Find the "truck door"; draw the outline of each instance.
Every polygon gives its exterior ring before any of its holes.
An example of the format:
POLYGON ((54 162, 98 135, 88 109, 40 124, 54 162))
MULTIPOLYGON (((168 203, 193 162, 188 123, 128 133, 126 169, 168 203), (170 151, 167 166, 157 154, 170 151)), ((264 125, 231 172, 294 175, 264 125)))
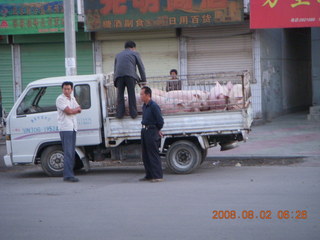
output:
POLYGON ((78 127, 76 146, 95 145, 102 143, 102 129, 101 131, 102 124, 100 102, 100 94, 97 82, 90 82, 88 83, 75 84, 74 89, 74 95, 77 101, 82 108, 82 112, 77 115, 78 127))
MULTIPOLYGON (((49 86, 33 87, 28 90, 20 102, 15 105, 9 117, 9 125, 11 137, 12 159, 14 163, 32 163, 41 144, 60 143, 60 138, 57 123, 57 119, 56 98, 62 93, 60 84, 59 86, 49 86)), ((101 124, 100 109, 99 94, 97 92, 96 82, 91 82, 87 84, 75 84, 74 89, 74 94, 83 110, 77 117, 78 123, 78 130, 76 144, 78 146, 101 144, 101 124)))
POLYGON ((13 162, 18 163, 30 163, 34 161, 37 149, 42 142, 55 141, 59 141, 59 137, 57 125, 57 116, 55 102, 58 95, 61 94, 61 86, 49 86, 47 87, 36 87, 30 88, 22 98, 20 102, 16 104, 10 113, 9 118, 9 125, 11 136, 11 144, 13 156, 12 157, 13 162))

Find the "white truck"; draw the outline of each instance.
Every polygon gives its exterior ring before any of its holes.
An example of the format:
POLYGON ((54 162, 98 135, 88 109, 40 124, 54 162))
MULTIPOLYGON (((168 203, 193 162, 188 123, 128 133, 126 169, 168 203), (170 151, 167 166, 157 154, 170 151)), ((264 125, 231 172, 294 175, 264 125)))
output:
MULTIPOLYGON (((4 157, 6 166, 26 164, 40 164, 47 175, 52 176, 61 176, 63 169, 63 154, 57 124, 57 113, 55 103, 57 97, 61 92, 61 84, 65 81, 71 81, 75 84, 73 93, 83 110, 77 117, 78 121, 78 130, 76 142, 76 160, 75 169, 86 167, 92 161, 137 159, 139 161, 141 157, 140 142, 141 120, 141 112, 135 120, 126 115, 123 119, 115 118, 116 89, 114 88, 111 75, 96 74, 90 75, 57 77, 42 79, 32 82, 27 86, 12 108, 6 119, 6 143, 7 153, 4 157)), ((183 92, 190 92, 191 97, 185 97, 182 105, 188 106, 201 103, 202 108, 181 108, 181 102, 177 96, 172 104, 159 104, 162 109, 165 123, 162 130, 164 135, 159 149, 161 156, 165 158, 168 167, 175 173, 190 173, 195 169, 205 160, 208 148, 220 145, 223 150, 227 149, 239 141, 245 141, 252 122, 250 84, 248 71, 238 73, 215 73, 197 76, 181 77, 183 92), (241 96, 233 102, 225 91, 216 97, 220 100, 213 100, 213 94, 217 95, 218 88, 227 87, 227 83, 240 86, 241 96), (179 105, 180 109, 173 111, 164 108, 170 105, 174 107, 179 105), (199 92, 205 93, 205 97, 199 97, 199 92)), ((153 79, 147 84, 153 89, 155 94, 168 94, 160 89, 165 89, 165 80, 157 81, 153 79)), ((165 96, 158 98, 154 94, 153 98, 163 100, 165 96)))

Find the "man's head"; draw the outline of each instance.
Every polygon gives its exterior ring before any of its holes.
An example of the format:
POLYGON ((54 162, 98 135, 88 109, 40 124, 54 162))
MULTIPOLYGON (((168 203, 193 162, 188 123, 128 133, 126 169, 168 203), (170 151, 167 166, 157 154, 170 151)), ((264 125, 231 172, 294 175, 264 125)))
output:
POLYGON ((125 49, 130 48, 131 49, 135 49, 136 47, 136 45, 134 41, 129 41, 125 42, 125 47, 124 45, 125 49))
POLYGON ((63 82, 61 86, 62 88, 63 93, 66 97, 70 97, 73 90, 73 83, 68 81, 64 82, 63 82))
POLYGON ((172 78, 172 79, 176 79, 177 78, 177 74, 178 74, 176 69, 172 69, 170 70, 170 74, 172 78))
POLYGON ((148 86, 144 86, 141 88, 140 95, 141 101, 147 104, 150 100, 152 96, 152 91, 148 86))

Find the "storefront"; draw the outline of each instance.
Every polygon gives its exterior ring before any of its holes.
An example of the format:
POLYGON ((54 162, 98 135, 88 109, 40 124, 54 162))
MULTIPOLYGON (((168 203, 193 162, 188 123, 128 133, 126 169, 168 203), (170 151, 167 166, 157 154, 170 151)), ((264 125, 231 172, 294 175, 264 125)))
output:
MULTIPOLYGON (((30 35, 17 35, 13 37, 13 44, 19 44, 20 48, 21 74, 22 90, 32 81, 42 78, 65 75, 64 34, 60 33, 58 34, 30 35)), ((94 68, 93 45, 89 33, 83 33, 77 33, 76 37, 77 41, 76 47, 77 49, 77 60, 78 74, 91 74, 94 72, 94 68)))
MULTIPOLYGON (((146 1, 125 1, 121 4, 115 1, 113 5, 103 4, 97 0, 84 1, 85 19, 85 30, 96 33, 96 40, 101 43, 101 59, 102 71, 107 72, 113 71, 114 58, 116 54, 122 50, 126 40, 134 40, 137 44, 137 48, 143 59, 148 77, 169 75, 170 69, 175 68, 181 74, 210 72, 222 69, 218 66, 211 70, 211 64, 217 65, 220 61, 225 62, 230 56, 223 55, 223 50, 226 46, 221 47, 227 38, 234 50, 234 43, 242 42, 247 47, 243 50, 250 49, 247 45, 251 43, 250 36, 242 37, 243 32, 248 33, 248 26, 238 29, 239 23, 243 23, 243 4, 242 0, 206 1, 201 0, 195 1, 175 1, 159 0, 150 2, 146 1), (225 39, 218 38, 222 28, 225 39), (217 43, 212 44, 212 39, 217 43)), ((239 53, 225 70, 238 70, 233 68, 236 64, 236 60, 243 62, 244 68, 236 66, 242 70, 248 68, 247 64, 248 60, 252 66, 251 48, 248 53, 239 53)))
POLYGON ((214 72, 237 71, 249 70, 253 74, 252 34, 247 24, 234 24, 230 25, 216 26, 196 28, 182 28, 182 37, 185 38, 187 53, 187 59, 186 70, 187 74, 197 74, 214 72))
MULTIPOLYGON (((50 0, 37 1, 33 0, 29 4, 25 4, 25 0, 18 0, 13 3, 9 1, 1 1, 0 8, 5 14, 0 16, 1 25, 0 30, 1 39, 0 40, 0 80, 3 105, 7 112, 11 109, 16 99, 27 85, 32 81, 42 78, 65 75, 65 59, 64 36, 64 19, 63 0, 54 1, 50 0)), ((93 42, 91 38, 91 34, 78 27, 78 17, 75 22, 77 57, 77 66, 78 74, 91 74, 95 72, 94 59, 93 42)))
POLYGON ((174 68, 178 69, 179 45, 179 40, 176 36, 175 29, 167 29, 169 30, 155 31, 129 32, 119 32, 115 33, 111 32, 96 32, 96 40, 101 42, 103 73, 108 73, 113 71, 114 65, 114 61, 116 54, 123 50, 125 41, 132 40, 136 42, 137 50, 140 54, 145 67, 147 77, 170 75, 169 74, 170 69, 174 68))

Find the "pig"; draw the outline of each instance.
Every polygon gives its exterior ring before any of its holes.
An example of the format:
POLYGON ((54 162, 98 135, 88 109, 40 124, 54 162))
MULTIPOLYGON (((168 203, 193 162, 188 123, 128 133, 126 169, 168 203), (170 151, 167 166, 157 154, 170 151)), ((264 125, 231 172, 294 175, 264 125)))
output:
POLYGON ((206 96, 204 96, 204 92, 200 90, 178 90, 174 91, 166 92, 166 95, 164 95, 168 98, 173 98, 182 100, 187 101, 192 101, 195 99, 201 99, 202 97, 206 98, 206 96))
POLYGON ((207 102, 207 101, 209 94, 208 92, 199 90, 178 90, 174 91, 171 91, 166 93, 167 98, 172 98, 177 99, 181 101, 180 106, 182 105, 185 107, 185 111, 195 111, 197 112, 207 110, 209 109, 207 102))
POLYGON ((154 96, 155 95, 162 96, 166 96, 166 91, 161 90, 154 88, 152 88, 152 95, 154 96))
POLYGON ((215 87, 211 88, 208 100, 208 104, 211 110, 220 110, 225 109, 226 106, 227 94, 226 88, 225 88, 222 86, 220 84, 217 80, 215 83, 215 87))
POLYGON ((165 114, 173 113, 182 112, 185 110, 185 106, 181 100, 173 98, 169 98, 157 95, 153 95, 152 98, 160 107, 162 112, 165 114))

